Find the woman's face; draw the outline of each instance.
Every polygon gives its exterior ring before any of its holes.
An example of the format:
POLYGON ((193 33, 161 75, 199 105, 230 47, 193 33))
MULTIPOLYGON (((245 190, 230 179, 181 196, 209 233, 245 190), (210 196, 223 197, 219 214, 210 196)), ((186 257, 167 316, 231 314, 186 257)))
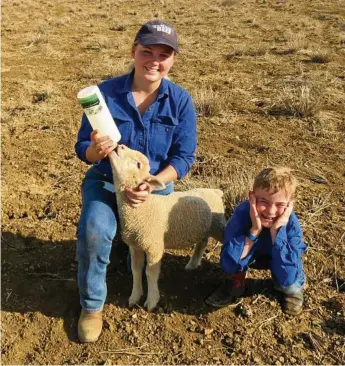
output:
POLYGON ((174 55, 174 51, 171 47, 164 45, 154 45, 144 46, 137 44, 133 50, 132 55, 134 59, 134 65, 136 77, 140 77, 150 82, 158 81, 165 77, 168 73, 170 69, 173 65, 175 57, 174 55))

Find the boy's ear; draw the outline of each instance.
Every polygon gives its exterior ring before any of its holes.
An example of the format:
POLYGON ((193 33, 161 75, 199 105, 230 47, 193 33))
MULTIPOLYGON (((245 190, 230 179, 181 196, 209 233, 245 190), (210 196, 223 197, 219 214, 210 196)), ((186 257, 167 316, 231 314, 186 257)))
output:
POLYGON ((249 201, 250 200, 254 192, 253 191, 249 191, 248 196, 249 201))
POLYGON ((155 176, 151 175, 144 179, 143 183, 147 182, 148 183, 149 183, 153 190, 160 190, 166 188, 166 185, 158 178, 155 176))

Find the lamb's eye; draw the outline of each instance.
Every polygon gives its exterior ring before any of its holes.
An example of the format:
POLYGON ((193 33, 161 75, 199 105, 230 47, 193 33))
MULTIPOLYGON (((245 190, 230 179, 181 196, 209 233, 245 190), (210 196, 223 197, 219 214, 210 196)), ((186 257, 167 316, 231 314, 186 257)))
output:
POLYGON ((140 169, 141 169, 141 163, 139 162, 137 162, 137 168, 140 169))

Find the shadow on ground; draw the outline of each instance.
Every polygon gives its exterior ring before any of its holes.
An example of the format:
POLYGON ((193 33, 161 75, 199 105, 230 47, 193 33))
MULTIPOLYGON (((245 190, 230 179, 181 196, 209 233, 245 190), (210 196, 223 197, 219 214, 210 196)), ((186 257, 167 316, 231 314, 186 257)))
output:
MULTIPOLYGON (((77 264, 75 260, 75 241, 43 241, 33 237, 25 237, 6 232, 2 233, 2 310, 7 312, 28 313, 39 312, 49 317, 62 318, 64 322, 64 326, 70 340, 77 340, 76 325, 80 310, 77 282, 77 264)), ((172 312, 197 315, 206 314, 215 310, 204 303, 205 298, 210 295, 222 279, 223 275, 217 263, 213 263, 204 259, 201 267, 194 271, 183 270, 189 259, 189 255, 177 255, 166 253, 163 260, 159 284, 161 295, 161 299, 157 311, 168 314, 172 312)), ((111 257, 111 263, 108 267, 107 276, 108 295, 106 303, 115 305, 121 308, 128 308, 127 300, 131 292, 132 278, 126 266, 127 248, 124 244, 116 244, 113 249, 111 257)), ((257 293, 272 294, 273 288, 270 280, 249 280, 247 282, 246 296, 252 296, 257 293)), ((145 278, 143 289, 147 289, 145 278)))

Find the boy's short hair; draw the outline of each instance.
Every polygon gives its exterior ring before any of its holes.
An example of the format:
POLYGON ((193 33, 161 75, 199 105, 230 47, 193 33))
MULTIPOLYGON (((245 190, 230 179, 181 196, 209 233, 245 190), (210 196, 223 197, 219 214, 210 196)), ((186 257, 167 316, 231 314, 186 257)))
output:
POLYGON ((254 192, 256 188, 266 189, 274 194, 281 190, 285 191, 286 194, 290 194, 292 198, 293 196, 297 185, 297 181, 292 173, 291 169, 286 167, 270 167, 264 169, 258 173, 254 179, 253 190, 254 192))

